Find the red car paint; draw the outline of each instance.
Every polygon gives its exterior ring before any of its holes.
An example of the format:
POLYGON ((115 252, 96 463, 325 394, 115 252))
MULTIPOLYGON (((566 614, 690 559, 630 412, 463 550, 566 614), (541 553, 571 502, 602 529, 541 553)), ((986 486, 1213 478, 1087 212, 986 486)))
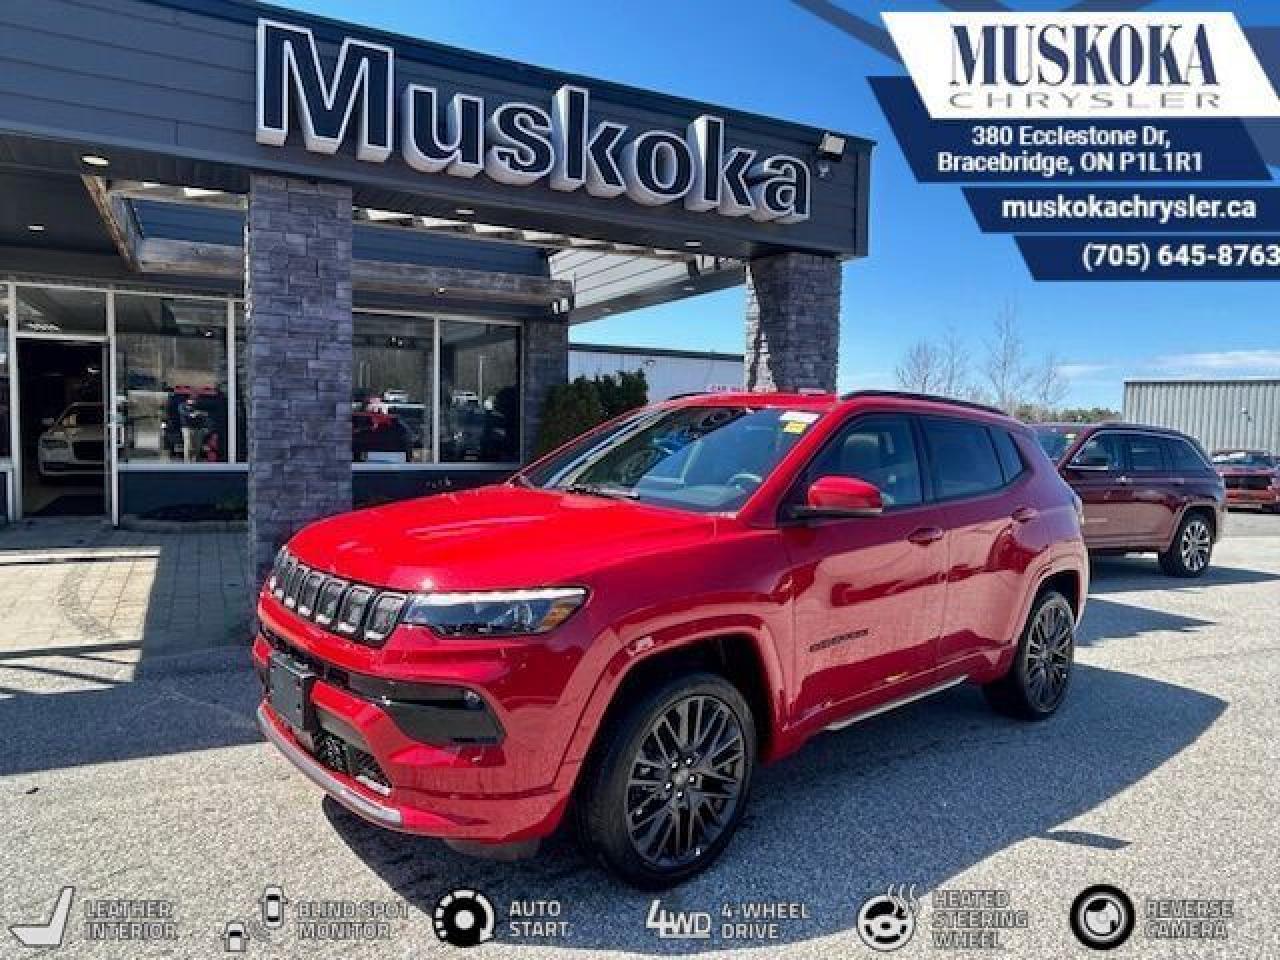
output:
MULTIPOLYGON (((391 787, 383 794, 341 773, 328 772, 327 789, 358 814, 397 829, 460 841, 504 843, 548 835, 560 822, 601 721, 625 675, 647 661, 714 638, 746 638, 758 677, 763 760, 776 760, 799 748, 809 737, 853 715, 958 677, 986 683, 1007 671, 1022 627, 1038 589, 1054 576, 1082 614, 1089 575, 1075 498, 1042 453, 1029 429, 996 413, 903 395, 730 394, 680 399, 659 406, 781 408, 803 425, 793 446, 734 513, 698 513, 641 503, 524 487, 511 483, 353 512, 311 524, 289 541, 288 551, 320 572, 407 593, 577 586, 590 591, 585 604, 562 625, 543 635, 463 640, 402 623, 377 649, 336 635, 300 616, 264 588, 257 611, 262 627, 290 649, 338 674, 450 685, 478 693, 504 733, 499 744, 429 746, 406 735, 379 705, 321 677, 313 686, 314 709, 353 731, 377 761, 391 787), (873 517, 802 524, 783 522, 780 509, 804 469, 843 425, 872 413, 978 422, 1010 433, 1025 469, 995 492, 904 507, 873 517)), ((269 734, 305 771, 314 766, 303 741, 265 701, 259 716, 269 734)), ((252 653, 264 675, 274 646, 259 632, 252 653)))
POLYGON ((1209 512, 1215 537, 1222 531, 1225 511, 1225 494, 1223 483, 1196 442, 1180 432, 1157 427, 1122 423, 1044 424, 1035 427, 1043 442, 1058 440, 1053 447, 1061 474, 1083 501, 1083 532, 1089 550, 1127 552, 1168 550, 1182 520, 1190 509, 1209 512), (1103 438, 1114 438, 1119 454, 1106 465, 1084 464, 1081 459, 1091 441, 1101 443, 1103 438), (1174 463, 1165 441, 1188 445, 1195 453, 1196 464, 1174 463), (1147 463, 1134 463, 1136 443, 1157 444, 1159 455, 1147 463))
POLYGON ((1226 493, 1226 502, 1229 507, 1258 507, 1267 511, 1280 511, 1280 461, 1265 451, 1236 448, 1216 451, 1212 455, 1212 462, 1225 483, 1226 493))

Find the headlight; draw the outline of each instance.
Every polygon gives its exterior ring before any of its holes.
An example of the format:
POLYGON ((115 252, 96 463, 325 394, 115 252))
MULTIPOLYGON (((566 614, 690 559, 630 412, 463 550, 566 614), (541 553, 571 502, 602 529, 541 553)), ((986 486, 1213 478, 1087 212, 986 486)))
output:
POLYGON ((286 548, 281 546, 276 555, 267 582, 267 590, 279 597, 282 593, 282 576, 285 564, 290 558, 286 548))
POLYGON ((585 601, 587 592, 582 587, 555 588, 483 592, 421 594, 411 598, 402 619, 403 623, 427 626, 443 636, 456 637, 479 636, 513 636, 546 633, 567 620, 585 601))

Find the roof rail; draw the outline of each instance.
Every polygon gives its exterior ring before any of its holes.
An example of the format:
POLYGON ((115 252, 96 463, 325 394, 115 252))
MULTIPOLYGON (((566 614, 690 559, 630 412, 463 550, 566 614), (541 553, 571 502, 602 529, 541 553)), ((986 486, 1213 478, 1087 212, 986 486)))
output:
POLYGON ((930 394, 906 391, 898 391, 882 389, 865 389, 843 394, 840 399, 845 400, 866 397, 875 397, 898 398, 925 401, 974 409, 1003 416, 1009 416, 1004 410, 994 406, 977 402, 930 394))

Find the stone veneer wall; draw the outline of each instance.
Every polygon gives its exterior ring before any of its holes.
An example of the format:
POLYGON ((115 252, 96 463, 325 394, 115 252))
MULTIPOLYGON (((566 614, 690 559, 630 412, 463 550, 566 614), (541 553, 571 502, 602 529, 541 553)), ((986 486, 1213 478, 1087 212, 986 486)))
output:
POLYGON ((793 391, 801 389, 836 390, 841 283, 841 264, 835 258, 797 253, 787 253, 751 260, 747 267, 747 283, 745 387, 753 391, 793 391))
POLYGON ((245 225, 245 286, 247 333, 247 395, 249 559, 256 586, 265 575, 279 546, 308 521, 350 509, 352 501, 351 438, 352 331, 352 193, 348 187, 270 176, 252 176, 245 225))
POLYGON ((547 393, 553 385, 567 383, 569 347, 567 322, 559 320, 527 321, 522 328, 523 360, 522 404, 523 408, 522 441, 523 461, 531 459, 536 446, 542 415, 542 409, 547 393))

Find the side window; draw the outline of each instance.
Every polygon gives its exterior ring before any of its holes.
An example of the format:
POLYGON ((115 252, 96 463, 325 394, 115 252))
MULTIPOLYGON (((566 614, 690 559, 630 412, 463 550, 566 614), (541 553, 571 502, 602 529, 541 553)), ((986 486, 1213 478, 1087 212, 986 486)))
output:
POLYGON ((1163 451, 1164 447, 1161 438, 1148 435, 1134 434, 1126 437, 1129 459, 1129 469, 1135 473, 1157 473, 1166 472, 1168 468, 1165 464, 1163 451))
POLYGON ((990 434, 983 424, 929 417, 922 420, 932 471, 934 495, 938 500, 982 494, 1004 486, 1005 480, 990 434))
POLYGON ((1019 451, 1016 442, 1008 431, 994 427, 989 429, 1006 483, 1010 482, 1022 474, 1026 469, 1025 464, 1019 451))
POLYGON ((1186 473, 1206 472, 1208 468, 1203 459, 1191 444, 1185 440, 1178 438, 1167 438, 1165 442, 1166 446, 1166 453, 1169 457, 1172 468, 1175 472, 1186 473))
POLYGON ((874 485, 880 490, 886 506, 909 506, 921 503, 923 498, 921 476, 910 420, 903 416, 875 415, 857 419, 822 451, 807 473, 810 480, 829 475, 856 477, 874 485))
POLYGON ((1121 469, 1124 461, 1121 446, 1121 438, 1118 434, 1103 432, 1095 435, 1086 441, 1070 462, 1071 466, 1117 471, 1121 469))

